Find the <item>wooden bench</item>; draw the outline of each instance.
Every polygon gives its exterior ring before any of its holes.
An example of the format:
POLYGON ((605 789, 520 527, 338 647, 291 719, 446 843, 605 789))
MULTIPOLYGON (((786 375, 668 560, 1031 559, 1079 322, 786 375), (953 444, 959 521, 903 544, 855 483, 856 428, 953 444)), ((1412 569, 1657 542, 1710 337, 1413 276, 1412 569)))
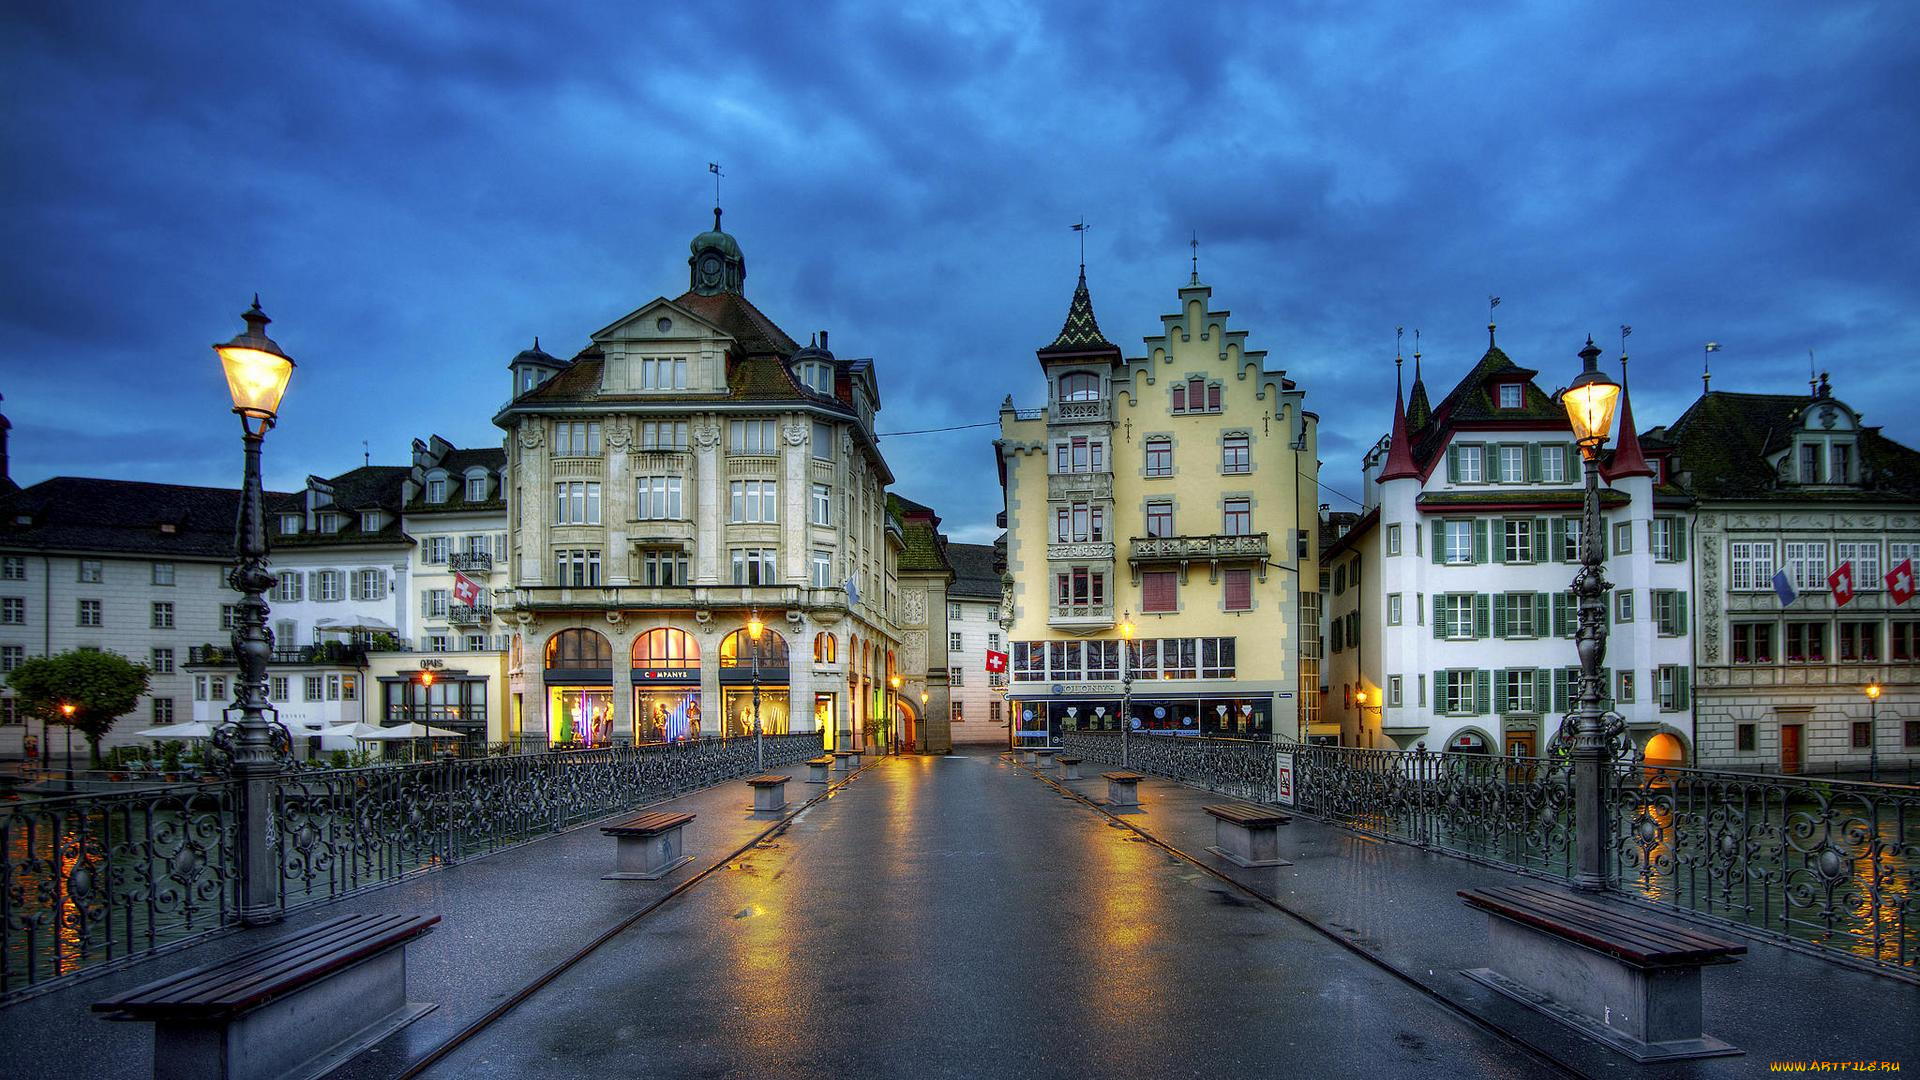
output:
POLYGON ((830 770, 834 763, 834 758, 829 755, 823 755, 808 760, 806 763, 809 769, 807 783, 812 784, 828 784, 830 780, 830 770))
POLYGON ((1081 779, 1079 768, 1083 761, 1082 757, 1062 756, 1056 759, 1064 771, 1063 779, 1071 781, 1081 779))
POLYGON ((780 813, 786 808, 785 786, 788 780, 787 776, 776 774, 766 774, 747 778, 746 782, 753 788, 754 800, 752 810, 756 813, 780 813))
POLYGON ((196 967, 92 1005, 110 1020, 153 1022, 155 1080, 244 1080, 323 1075, 435 1007, 407 1001, 405 945, 440 922, 440 916, 350 915, 336 917, 224 961, 196 967))
POLYGON ((697 816, 686 812, 654 811, 640 814, 619 824, 602 827, 602 833, 617 838, 615 872, 604 876, 602 880, 656 880, 693 860, 683 849, 683 828, 697 816))
POLYGON ((857 768, 861 754, 857 751, 842 751, 833 751, 832 755, 836 769, 844 774, 849 774, 857 768))
POLYGON ((1523 885, 1459 891, 1464 902, 1489 914, 1489 966, 1462 973, 1639 1061, 1663 1061, 1741 1053, 1739 1049, 1701 1032, 1700 970, 1705 965, 1730 963, 1748 950, 1745 945, 1664 920, 1649 911, 1604 904, 1559 890, 1523 885))
POLYGON ((1255 868, 1292 865, 1279 856, 1278 827, 1290 823, 1290 816, 1267 808, 1245 803, 1206 805, 1202 811, 1215 819, 1216 844, 1205 849, 1242 867, 1255 868))
POLYGON ((1140 805, 1137 792, 1137 785, 1144 777, 1140 774, 1127 771, 1103 772, 1102 777, 1108 781, 1108 793, 1107 806, 1118 811, 1137 810, 1140 805))
POLYGON ((1049 770, 1054 768, 1054 760, 1058 752, 1058 748, 1044 747, 1033 750, 1036 757, 1036 767, 1042 770, 1049 770))

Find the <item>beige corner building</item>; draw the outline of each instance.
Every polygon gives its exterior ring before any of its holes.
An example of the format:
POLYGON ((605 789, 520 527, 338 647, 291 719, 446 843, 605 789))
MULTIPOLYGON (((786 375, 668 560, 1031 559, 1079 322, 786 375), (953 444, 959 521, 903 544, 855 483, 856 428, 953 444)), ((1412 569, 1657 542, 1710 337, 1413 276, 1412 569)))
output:
POLYGON ((1146 355, 1126 359, 1098 328, 1083 269, 1064 326, 1052 343, 1036 352, 1048 383, 1045 407, 1019 410, 1009 398, 1002 408, 997 449, 1007 531, 1002 621, 1010 646, 1009 706, 1016 745, 1038 743, 1066 730, 1119 730, 1124 697, 1133 730, 1259 738, 1302 738, 1319 705, 1317 417, 1304 409, 1304 392, 1282 372, 1266 370, 1264 351, 1248 347, 1246 330, 1232 327, 1196 274, 1178 293, 1179 310, 1161 317, 1161 333, 1144 339, 1146 355), (1123 655, 1122 640, 1130 626, 1135 648, 1123 655))

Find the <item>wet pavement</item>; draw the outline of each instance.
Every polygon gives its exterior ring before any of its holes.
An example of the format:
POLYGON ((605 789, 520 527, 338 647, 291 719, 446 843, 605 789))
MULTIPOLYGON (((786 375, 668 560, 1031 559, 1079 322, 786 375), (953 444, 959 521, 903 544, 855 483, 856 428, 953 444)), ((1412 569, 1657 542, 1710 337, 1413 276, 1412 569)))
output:
POLYGON ((844 1077, 955 1077, 1353 1075, 1392 1077, 1541 1075, 1544 1066, 1397 977, 1078 805, 997 755, 886 759, 739 861, 676 897, 472 1038, 426 1074, 434 1077, 717 1076, 844 1077))

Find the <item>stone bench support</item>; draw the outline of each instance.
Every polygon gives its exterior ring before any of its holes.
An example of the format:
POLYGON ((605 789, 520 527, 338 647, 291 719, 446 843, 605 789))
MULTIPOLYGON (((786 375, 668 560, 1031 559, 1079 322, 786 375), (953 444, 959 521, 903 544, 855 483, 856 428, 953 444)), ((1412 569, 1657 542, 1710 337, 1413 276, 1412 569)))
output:
POLYGON ((1292 865, 1279 854, 1278 827, 1290 822, 1290 816, 1248 804, 1228 804, 1203 807, 1204 812, 1215 819, 1216 844, 1205 849, 1243 868, 1258 868, 1292 865))
POLYGON ((1080 757, 1062 756, 1056 759, 1063 770, 1063 780, 1074 781, 1082 779, 1079 768, 1083 761, 1080 757))
POLYGON ((806 782, 810 784, 828 784, 830 780, 830 771, 835 762, 832 756, 823 756, 810 759, 806 762, 809 771, 806 782))
POLYGON ((1137 785, 1144 777, 1138 773, 1117 771, 1103 773, 1102 777, 1108 781, 1108 794, 1107 805, 1117 812, 1129 812, 1139 810, 1140 804, 1137 792, 1137 785))
POLYGON ((784 811, 787 805, 785 787, 788 778, 784 775, 769 774, 748 778, 747 782, 753 789, 754 796, 753 811, 757 813, 779 813, 784 811))
POLYGON ((656 880, 692 861, 692 856, 685 853, 683 846, 683 830, 696 816, 690 813, 657 811, 642 814, 617 825, 603 827, 602 833, 616 838, 616 871, 603 876, 603 880, 656 880))

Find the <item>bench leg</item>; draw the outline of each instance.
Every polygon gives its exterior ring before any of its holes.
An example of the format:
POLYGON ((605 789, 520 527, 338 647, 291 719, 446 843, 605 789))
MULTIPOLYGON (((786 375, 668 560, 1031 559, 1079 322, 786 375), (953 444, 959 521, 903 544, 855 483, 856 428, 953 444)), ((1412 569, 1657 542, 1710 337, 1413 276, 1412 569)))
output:
POLYGON ((767 787, 758 787, 754 789, 754 798, 753 813, 779 813, 784 811, 787 805, 783 785, 767 787))
POLYGON ((1701 1032, 1700 966, 1641 968, 1489 913, 1489 967, 1462 972, 1531 1008, 1579 1030, 1638 1061, 1663 1061, 1738 1054, 1744 1051, 1701 1032))
POLYGON ((1063 779, 1070 781, 1076 781, 1082 779, 1078 765, 1066 765, 1061 767, 1065 770, 1063 779))
POLYGON ((692 856, 684 853, 682 836, 684 825, 652 837, 616 837, 616 872, 603 876, 603 880, 656 880, 692 861, 692 856))
POLYGON ((826 784, 830 782, 829 773, 829 766, 825 764, 809 764, 809 772, 807 783, 812 784, 826 784))
POLYGON ((1108 807, 1119 812, 1137 811, 1140 807, 1137 792, 1137 782, 1121 782, 1108 780, 1108 807))
POLYGON ((285 1076, 321 1076, 433 1009, 434 1005, 407 1002, 405 948, 402 944, 318 981, 301 991, 223 1023, 160 1022, 154 1028, 154 1080, 271 1080, 285 1076))
POLYGON ((1245 869, 1293 865, 1279 856, 1278 826, 1266 826, 1251 828, 1215 818, 1216 844, 1205 849, 1245 869))

